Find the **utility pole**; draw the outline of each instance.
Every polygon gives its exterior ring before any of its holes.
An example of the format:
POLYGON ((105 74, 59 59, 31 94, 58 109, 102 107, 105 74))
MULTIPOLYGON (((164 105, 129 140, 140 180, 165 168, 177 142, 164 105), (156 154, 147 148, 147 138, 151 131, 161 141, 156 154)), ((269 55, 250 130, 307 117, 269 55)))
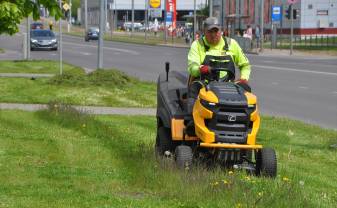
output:
POLYGON ((194 0, 194 16, 193 31, 193 39, 195 39, 196 31, 196 23, 197 25, 196 21, 197 23, 196 18, 196 0, 194 0))
POLYGON ((70 6, 69 15, 69 31, 67 32, 70 32, 72 24, 72 0, 69 1, 70 6))
POLYGON ((209 17, 212 17, 213 15, 213 0, 208 0, 209 2, 209 17))
POLYGON ((104 15, 105 17, 104 8, 104 4, 105 0, 100 0, 100 10, 99 27, 99 33, 98 50, 98 56, 97 69, 102 69, 103 67, 103 46, 104 28, 104 15))
POLYGON ((85 34, 88 29, 88 13, 87 15, 88 11, 87 0, 84 0, 84 9, 85 23, 85 32, 84 30, 85 34))
POLYGON ((290 12, 291 25, 291 29, 290 32, 291 30, 290 41, 290 55, 294 54, 293 53, 293 24, 294 20, 293 13, 293 4, 290 4, 289 11, 290 9, 289 13, 290 12))
POLYGON ((26 60, 30 60, 30 47, 31 49, 30 44, 30 19, 28 15, 27 17, 27 34, 26 38, 27 36, 26 43, 27 44, 26 51, 26 60))
POLYGON ((132 0, 131 5, 132 9, 131 7, 132 13, 131 17, 132 15, 131 20, 132 18, 131 22, 132 20, 131 31, 131 36, 133 36, 134 30, 134 0, 132 0))
POLYGON ((165 4, 164 2, 164 39, 166 45, 167 43, 167 0, 164 0, 165 4))
POLYGON ((144 20, 145 32, 144 30, 145 34, 145 41, 147 41, 147 36, 148 22, 148 0, 145 0, 145 7, 144 11, 145 11, 144 16, 144 20))
MULTIPOLYGON (((62 43, 62 17, 60 17, 59 22, 59 59, 60 75, 64 74, 63 73, 63 58, 62 43)), ((62 11, 62 0, 59 0, 59 6, 62 11)))
POLYGON ((260 19, 261 35, 261 41, 260 52, 263 52, 264 35, 264 0, 260 0, 260 19))

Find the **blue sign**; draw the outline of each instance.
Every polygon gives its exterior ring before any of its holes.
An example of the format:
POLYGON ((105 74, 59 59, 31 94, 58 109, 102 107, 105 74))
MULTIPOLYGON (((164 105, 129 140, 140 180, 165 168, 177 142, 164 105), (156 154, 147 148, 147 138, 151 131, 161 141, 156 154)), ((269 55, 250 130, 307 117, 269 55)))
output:
POLYGON ((272 21, 274 22, 281 21, 282 15, 281 6, 272 6, 272 21))
POLYGON ((166 20, 168 23, 172 22, 172 12, 167 12, 166 20))

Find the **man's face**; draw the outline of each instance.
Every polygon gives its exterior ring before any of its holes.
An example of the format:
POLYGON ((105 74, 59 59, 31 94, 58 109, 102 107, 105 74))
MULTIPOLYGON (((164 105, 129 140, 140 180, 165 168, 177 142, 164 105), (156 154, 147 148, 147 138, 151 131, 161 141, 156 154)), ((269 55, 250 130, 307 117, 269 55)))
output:
POLYGON ((210 30, 206 30, 205 32, 205 36, 208 43, 212 45, 215 45, 219 43, 221 36, 221 31, 217 28, 213 28, 210 30))

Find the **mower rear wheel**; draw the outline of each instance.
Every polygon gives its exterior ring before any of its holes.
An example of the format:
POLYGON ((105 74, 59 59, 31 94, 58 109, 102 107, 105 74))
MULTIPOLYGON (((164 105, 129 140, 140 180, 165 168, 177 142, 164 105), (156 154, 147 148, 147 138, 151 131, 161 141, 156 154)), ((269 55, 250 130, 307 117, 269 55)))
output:
POLYGON ((180 145, 176 147, 175 151, 176 163, 178 168, 180 169, 184 169, 188 168, 192 165, 192 161, 193 157, 192 148, 189 146, 184 145, 180 145))
POLYGON ((267 148, 263 148, 256 153, 256 175, 260 175, 266 177, 272 177, 272 178, 276 177, 277 173, 277 161, 276 154, 274 150, 275 149, 267 148))
POLYGON ((165 151, 172 151, 172 145, 171 135, 169 129, 168 129, 164 127, 158 127, 157 132, 157 134, 155 148, 156 155, 160 156, 164 156, 165 151))

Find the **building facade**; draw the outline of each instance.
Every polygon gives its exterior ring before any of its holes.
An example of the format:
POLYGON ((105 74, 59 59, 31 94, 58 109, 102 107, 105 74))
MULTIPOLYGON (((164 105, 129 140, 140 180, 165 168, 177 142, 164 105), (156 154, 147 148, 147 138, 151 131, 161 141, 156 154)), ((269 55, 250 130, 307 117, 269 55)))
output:
MULTIPOLYGON (((337 0, 299 0, 293 5, 293 9, 297 12, 294 22, 294 33, 299 35, 318 34, 337 35, 337 0)), ((255 26, 260 24, 261 13, 260 10, 261 0, 213 0, 213 16, 218 17, 223 27, 227 29, 233 34, 235 30, 242 30, 246 29, 247 25, 255 26)), ((285 14, 289 7, 288 0, 264 0, 264 9, 263 7, 264 27, 267 33, 269 33, 272 25, 277 28, 279 33, 289 34, 290 30, 291 20, 287 18, 285 14), (280 21, 272 22, 272 6, 281 6, 281 17, 280 21)))

